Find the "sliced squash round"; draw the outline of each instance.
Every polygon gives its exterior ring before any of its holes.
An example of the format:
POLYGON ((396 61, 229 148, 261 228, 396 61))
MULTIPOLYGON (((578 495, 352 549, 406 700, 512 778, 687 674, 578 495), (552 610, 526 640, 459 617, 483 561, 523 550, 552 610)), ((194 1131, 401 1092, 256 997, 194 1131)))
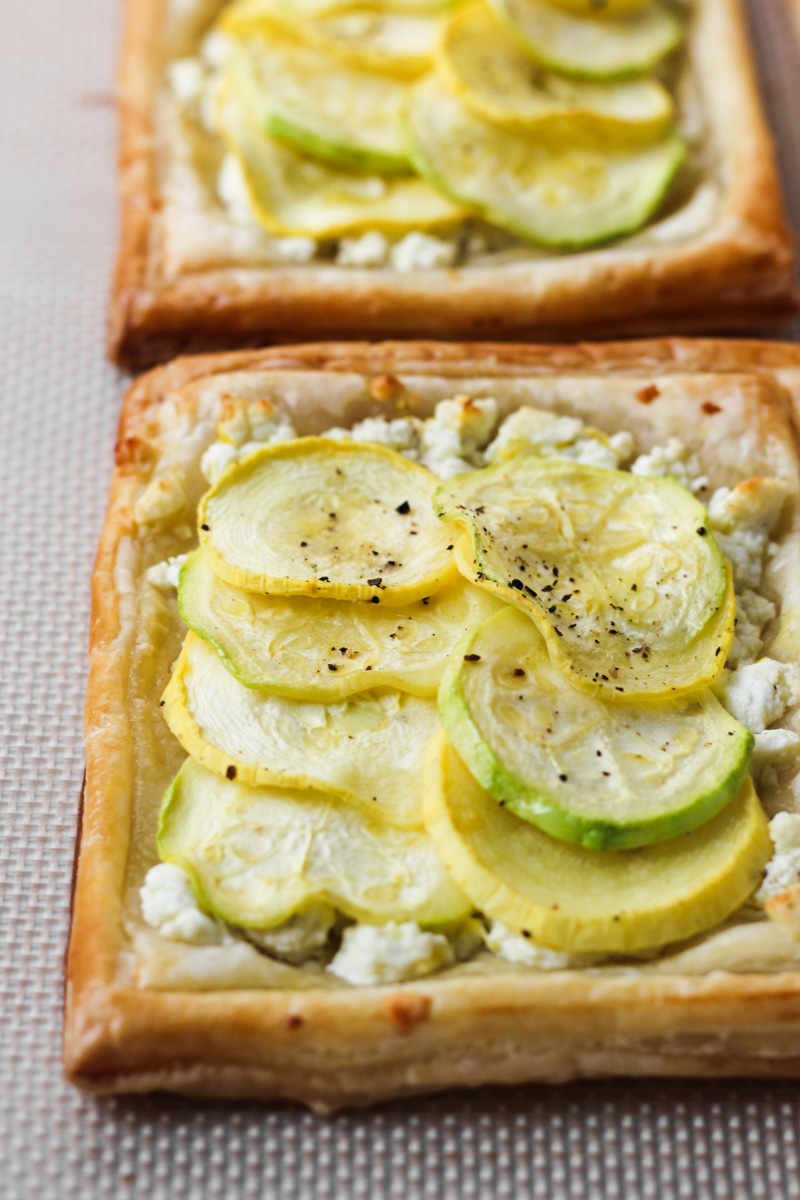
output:
POLYGON ((674 10, 658 0, 653 0, 626 13, 619 12, 612 17, 603 15, 582 15, 565 9, 564 5, 543 0, 489 0, 491 7, 533 58, 554 70, 584 78, 609 79, 639 75, 651 70, 682 43, 684 31, 683 22, 674 10))
POLYGON ((633 850, 602 852, 556 840, 502 807, 476 782, 442 731, 431 744, 426 764, 424 791, 425 821, 449 874, 477 908, 491 918, 545 946, 567 952, 629 954, 657 948, 693 936, 715 926, 741 905, 755 890, 772 851, 765 816, 749 777, 735 800, 697 830, 673 840, 633 850))
POLYGON ((473 114, 434 74, 413 87, 405 114, 412 161, 421 175, 453 201, 470 206, 489 221, 537 244, 565 248, 589 245, 628 234, 642 226, 658 208, 686 154, 686 144, 676 133, 642 146, 543 139, 491 123, 473 114))
POLYGON ((439 712, 444 729, 473 776, 496 800, 554 837, 598 850, 620 850, 674 838, 699 826, 736 797, 746 775, 754 742, 753 735, 724 709, 710 689, 657 705, 609 704, 572 686, 551 662, 545 641, 532 621, 518 609, 507 606, 461 640, 446 671, 439 694, 439 712))
POLYGON ((229 468, 201 500, 198 515, 200 541, 209 564, 220 578, 237 586, 273 595, 305 595, 397 605, 421 600, 457 577, 448 530, 438 523, 430 503, 437 481, 428 471, 390 450, 375 445, 320 438, 305 438, 269 445, 229 468))
POLYGON ((453 13, 444 26, 435 57, 436 66, 448 88, 479 118, 523 131, 528 130, 540 137, 567 139, 608 138, 630 142, 651 140, 666 130, 673 116, 673 102, 667 89, 653 78, 611 83, 577 80, 543 69, 526 54, 504 26, 481 3, 471 3, 453 13))
MULTIPOLYGON (((243 72, 239 66, 227 73, 216 92, 212 118, 222 141, 240 165, 255 216, 269 233, 280 236, 308 236, 319 239, 370 230, 381 230, 388 233, 448 226, 462 220, 465 212, 420 178, 385 179, 379 174, 368 174, 316 160, 265 132, 258 122, 258 98, 252 96, 253 89, 241 87, 243 72)), ((296 142, 299 125, 292 125, 296 142)))
POLYGON ((451 650, 462 635, 499 609, 501 603, 484 590, 460 578, 424 600, 398 608, 298 597, 264 596, 223 583, 208 566, 200 550, 191 555, 181 571, 178 595, 179 613, 187 625, 216 649, 226 667, 241 684, 293 699, 329 703, 376 687, 391 686, 418 696, 435 696, 451 650))
POLYGON ((357 920, 377 924, 393 921, 414 921, 426 927, 444 926, 462 919, 469 910, 468 901, 446 874, 434 844, 424 831, 399 830, 367 816, 337 796, 275 787, 254 788, 221 779, 189 758, 166 793, 159 822, 158 847, 161 858, 185 868, 205 909, 223 920, 244 928, 270 929, 316 902, 328 903, 357 920))
POLYGON ((241 0, 222 13, 219 28, 236 35, 262 29, 272 38, 277 27, 322 51, 332 65, 343 64, 398 77, 414 77, 428 68, 440 21, 438 12, 403 5, 398 12, 391 6, 379 7, 366 3, 350 3, 336 7, 299 5, 285 0, 241 0))
POLYGON ((652 0, 547 0, 547 2, 578 16, 602 19, 615 17, 641 11, 650 4, 652 0))
POLYGON ((689 491, 674 479, 641 477, 627 472, 585 466, 573 461, 529 455, 452 479, 437 490, 433 504, 443 520, 463 523, 472 541, 471 555, 459 538, 455 561, 469 578, 531 615, 544 636, 555 665, 577 686, 613 702, 673 698, 709 685, 722 670, 733 633, 735 609, 731 571, 705 524, 705 510, 689 491))
POLYGON ((420 806, 421 773, 426 746, 439 726, 435 701, 390 689, 363 692, 335 704, 305 703, 243 687, 232 677, 210 645, 190 632, 163 697, 163 713, 169 727, 184 749, 206 768, 227 779, 235 779, 248 784, 305 787, 344 794, 375 817, 402 828, 419 828, 422 822, 420 806))
POLYGON ((231 57, 226 69, 232 78, 232 86, 248 96, 259 128, 316 157, 351 169, 387 175, 409 174, 411 169, 400 119, 408 88, 402 81, 332 60, 328 53, 274 27, 264 36, 251 36, 243 44, 240 53, 231 57))

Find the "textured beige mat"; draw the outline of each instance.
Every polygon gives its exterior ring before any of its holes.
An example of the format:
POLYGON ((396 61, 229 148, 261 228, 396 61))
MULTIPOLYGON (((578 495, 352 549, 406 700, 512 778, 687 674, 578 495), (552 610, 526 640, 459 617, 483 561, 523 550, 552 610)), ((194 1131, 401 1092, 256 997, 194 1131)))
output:
MULTIPOLYGON (((121 380, 103 361, 104 310, 114 235, 112 196, 113 115, 109 106, 118 6, 111 0, 4 0, 0 12, 0 656, 0 1193, 3 1200, 332 1200, 536 1198, 543 1200, 652 1197, 773 1200, 800 1196, 800 1089, 785 1084, 614 1083, 449 1095, 326 1120, 289 1108, 201 1106, 172 1100, 96 1101, 84 1098, 62 1084, 59 1062, 62 969, 75 824, 82 769, 80 723, 88 617, 88 579, 106 494, 121 380)), ((800 213, 800 119, 800 67, 781 0, 752 0, 752 13, 773 120, 781 120, 781 154, 796 224, 800 213)))

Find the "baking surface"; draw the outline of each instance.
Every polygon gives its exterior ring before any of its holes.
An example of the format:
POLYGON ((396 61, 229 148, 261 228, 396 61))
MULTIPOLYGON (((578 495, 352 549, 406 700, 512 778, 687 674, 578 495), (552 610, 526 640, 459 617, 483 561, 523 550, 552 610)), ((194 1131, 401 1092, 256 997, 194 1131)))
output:
MULTIPOLYGON (((0 394, 3 518, 0 528, 0 710, 4 727, 0 747, 0 1196, 5 1200, 250 1200, 538 1198, 688 1198, 800 1198, 800 1090, 793 1084, 664 1082, 604 1083, 453 1094, 324 1119, 287 1107, 201 1105, 173 1099, 93 1100, 65 1086, 60 1071, 62 961, 67 929, 70 878, 83 757, 80 727, 88 620, 88 581, 109 480, 116 416, 124 381, 103 360, 105 307, 114 242, 112 81, 118 5, 109 0, 43 1, 4 6, 0 45, 2 181, 0 206, 0 394)), ((800 228, 800 65, 782 0, 750 0, 767 101, 781 137, 781 159, 795 228, 800 228)), ((788 332, 800 340, 800 320, 788 332)))

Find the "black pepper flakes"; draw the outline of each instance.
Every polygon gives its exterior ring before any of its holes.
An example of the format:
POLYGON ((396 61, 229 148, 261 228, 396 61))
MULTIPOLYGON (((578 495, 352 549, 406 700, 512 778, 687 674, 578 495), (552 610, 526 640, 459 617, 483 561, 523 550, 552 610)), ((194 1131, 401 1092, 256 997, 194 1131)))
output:
POLYGON ((235 765, 232 764, 227 767, 226 772, 226 778, 229 780, 235 780, 237 773, 237 769, 235 765))
POLYGON ((696 531, 699 536, 707 536, 707 530, 704 526, 700 526, 696 531))
POLYGON ((336 672, 338 668, 336 664, 332 664, 330 663, 326 665, 328 665, 328 669, 329 671, 336 672))
POLYGON ((403 515, 407 515, 410 511, 410 503, 406 500, 401 503, 395 510, 398 514, 403 515))
POLYGON ((473 653, 464 655, 464 661, 469 662, 475 662, 480 661, 480 655, 473 653))
POLYGON ((208 531, 210 530, 210 526, 209 525, 205 523, 201 525, 201 529, 204 531, 208 531))
POLYGON ((525 677, 525 671, 520 667, 515 668, 513 673, 515 677, 525 677))

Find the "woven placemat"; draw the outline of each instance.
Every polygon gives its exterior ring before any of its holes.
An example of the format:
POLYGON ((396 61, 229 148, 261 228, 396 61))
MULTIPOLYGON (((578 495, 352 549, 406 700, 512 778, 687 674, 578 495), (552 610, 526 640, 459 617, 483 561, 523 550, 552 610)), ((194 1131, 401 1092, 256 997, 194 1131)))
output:
MULTIPOLYGON (((621 1082, 452 1094, 324 1119, 289 1107, 200 1105, 173 1099, 92 1100, 65 1086, 60 1073, 61 988, 76 814, 83 767, 80 725, 88 620, 88 581, 108 485, 115 425, 123 381, 103 360, 104 312, 114 239, 112 70, 116 52, 117 6, 108 0, 41 0, 3 6, 0 40, 0 143, 4 173, 0 197, 0 493, 3 499, 0 532, 0 944, 0 1196, 14 1200, 263 1200, 503 1198, 753 1198, 800 1197, 800 1093, 794 1085, 758 1083, 621 1082)), ((794 216, 800 218, 800 127, 798 111, 800 68, 782 0, 752 0, 753 25, 794 216)))

